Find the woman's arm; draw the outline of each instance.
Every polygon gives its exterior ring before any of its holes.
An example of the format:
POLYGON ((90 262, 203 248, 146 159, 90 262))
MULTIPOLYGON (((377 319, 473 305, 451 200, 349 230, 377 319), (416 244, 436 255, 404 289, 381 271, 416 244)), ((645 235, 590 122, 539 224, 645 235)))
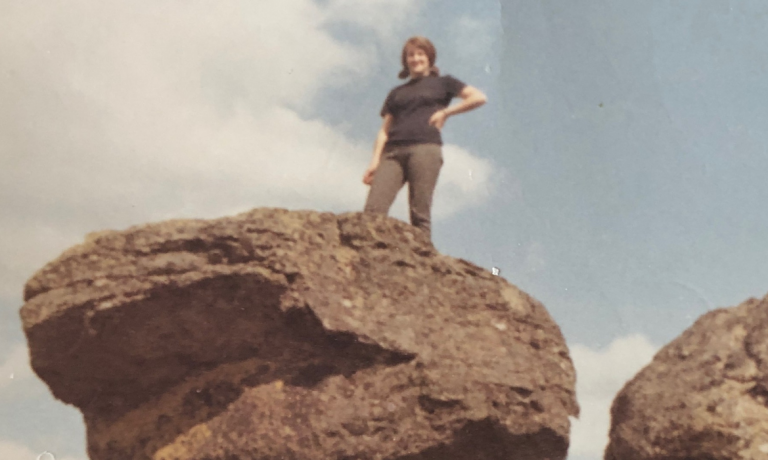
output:
POLYGON ((374 174, 379 165, 384 146, 388 139, 388 134, 392 120, 392 115, 388 113, 384 117, 382 125, 377 135, 374 145, 372 160, 363 177, 363 181, 367 186, 372 182, 374 174))
POLYGON ((463 100, 459 103, 436 112, 430 119, 429 123, 441 130, 448 117, 469 111, 481 106, 487 102, 487 98, 485 94, 476 88, 466 85, 462 90, 458 96, 463 100))

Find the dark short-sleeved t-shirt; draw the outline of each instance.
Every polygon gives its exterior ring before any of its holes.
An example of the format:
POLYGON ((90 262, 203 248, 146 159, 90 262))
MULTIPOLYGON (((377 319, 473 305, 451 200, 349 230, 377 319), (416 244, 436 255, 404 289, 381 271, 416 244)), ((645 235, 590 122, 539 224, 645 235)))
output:
POLYGON ((441 76, 432 75, 411 80, 391 90, 386 99, 381 111, 382 117, 389 113, 393 118, 388 135, 388 139, 385 147, 423 143, 433 143, 443 145, 439 130, 435 127, 429 125, 429 119, 436 112, 448 106, 453 98, 459 95, 466 84, 449 75, 441 76))

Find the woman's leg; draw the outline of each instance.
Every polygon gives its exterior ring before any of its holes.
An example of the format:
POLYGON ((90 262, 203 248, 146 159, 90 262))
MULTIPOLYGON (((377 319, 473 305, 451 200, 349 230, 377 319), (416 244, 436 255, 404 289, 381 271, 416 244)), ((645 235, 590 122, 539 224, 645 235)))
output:
POLYGON ((419 144, 413 146, 408 159, 406 180, 409 184, 409 200, 411 224, 425 231, 431 239, 431 208, 433 194, 443 162, 440 144, 419 144))
POLYGON ((397 150, 393 150, 382 155, 381 161, 374 175, 364 209, 364 212, 375 213, 387 215, 389 210, 405 180, 405 175, 400 157, 397 150))

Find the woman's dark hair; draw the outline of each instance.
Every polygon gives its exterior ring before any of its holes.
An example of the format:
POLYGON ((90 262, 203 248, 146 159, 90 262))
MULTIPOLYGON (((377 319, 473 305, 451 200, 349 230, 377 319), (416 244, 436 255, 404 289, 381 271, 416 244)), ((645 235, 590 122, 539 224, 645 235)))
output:
POLYGON ((439 76, 439 69, 435 66, 436 54, 436 49, 430 40, 425 37, 419 36, 415 36, 408 39, 403 47, 401 57, 402 69, 398 75, 399 79, 406 79, 410 74, 407 64, 407 50, 409 46, 418 48, 426 53, 430 66, 430 75, 439 76))

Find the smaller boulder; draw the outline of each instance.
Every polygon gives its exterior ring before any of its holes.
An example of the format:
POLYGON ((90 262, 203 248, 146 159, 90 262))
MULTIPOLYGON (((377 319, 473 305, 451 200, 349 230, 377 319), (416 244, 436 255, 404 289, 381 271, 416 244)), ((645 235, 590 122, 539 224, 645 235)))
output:
POLYGON ((605 460, 768 460, 768 296, 761 300, 751 299, 736 307, 711 311, 699 318, 693 326, 659 352, 651 363, 624 387, 612 404, 610 441, 605 454, 605 460))

